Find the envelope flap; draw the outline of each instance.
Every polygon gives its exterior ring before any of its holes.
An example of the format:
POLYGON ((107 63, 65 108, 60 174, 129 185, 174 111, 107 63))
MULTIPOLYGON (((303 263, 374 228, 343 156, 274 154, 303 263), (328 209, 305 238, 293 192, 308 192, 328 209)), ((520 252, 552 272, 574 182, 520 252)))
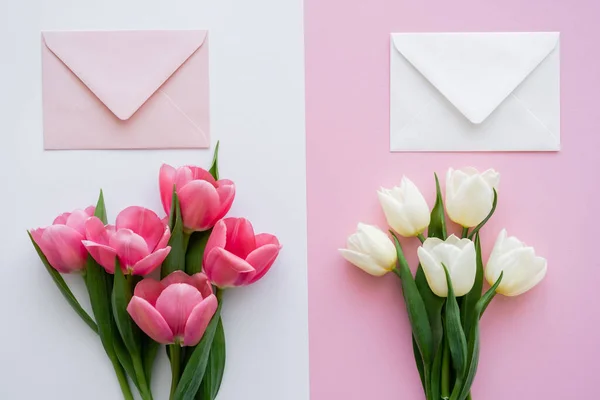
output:
POLYGON ((44 32, 43 37, 47 48, 53 53, 122 121, 129 119, 148 99, 203 43, 207 35, 207 31, 104 31, 44 32))
POLYGON ((559 32, 540 32, 538 33, 410 33, 392 34, 393 43, 396 49, 471 122, 477 124, 484 121, 556 47, 559 39, 559 32))

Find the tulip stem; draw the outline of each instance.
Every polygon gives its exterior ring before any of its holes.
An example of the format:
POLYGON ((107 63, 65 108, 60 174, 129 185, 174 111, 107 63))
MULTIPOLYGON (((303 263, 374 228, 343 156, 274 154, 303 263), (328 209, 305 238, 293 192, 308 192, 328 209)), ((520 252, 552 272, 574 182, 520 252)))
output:
POLYGON ((134 398, 130 388, 128 380, 124 372, 123 368, 117 359, 113 357, 109 357, 111 361, 119 383, 123 396, 124 400, 134 400, 134 398))
POLYGON ((175 344, 169 345, 169 349, 171 365, 172 376, 170 396, 170 400, 174 399, 174 395, 176 391, 179 381, 180 376, 181 358, 181 346, 176 343, 175 344))
POLYGON ((468 238, 469 232, 469 228, 467 227, 463 227, 462 230, 462 238, 468 238))
POLYGON ((418 239, 422 242, 420 243, 424 243, 425 239, 424 235, 421 233, 420 233, 417 235, 418 239))

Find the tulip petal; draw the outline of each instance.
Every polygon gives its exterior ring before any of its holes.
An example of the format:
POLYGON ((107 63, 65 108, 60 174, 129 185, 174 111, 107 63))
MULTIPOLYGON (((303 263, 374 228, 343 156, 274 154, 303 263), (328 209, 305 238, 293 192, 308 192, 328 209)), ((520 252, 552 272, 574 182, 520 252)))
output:
POLYGON ((149 252, 153 251, 157 244, 163 236, 165 226, 161 220, 155 212, 143 207, 135 206, 131 206, 121 211, 117 217, 115 226, 118 231, 122 229, 128 229, 142 237, 145 241, 149 252))
POLYGON ((417 249, 417 254, 430 289, 438 296, 443 297, 447 297, 448 293, 448 289, 445 274, 440 262, 423 246, 417 249))
POLYGON ((357 267, 361 269, 371 275, 376 276, 382 276, 391 270, 385 269, 378 265, 376 261, 372 258, 367 255, 352 250, 346 249, 339 249, 340 254, 348 261, 357 267))
POLYGON ((171 166, 167 164, 163 164, 160 169, 159 174, 159 188, 160 192, 161 200, 165 213, 168 215, 170 214, 172 197, 173 195, 173 188, 175 180, 176 170, 171 166))
POLYGON ((150 254, 145 240, 139 235, 128 229, 121 229, 116 231, 116 233, 110 237, 109 246, 115 249, 119 258, 119 260, 122 264, 124 268, 128 268, 134 265, 139 261, 143 259, 150 254))
POLYGON ((166 247, 170 239, 171 235, 171 233, 169 227, 165 225, 162 225, 166 227, 165 228, 162 236, 156 245, 154 249, 154 250, 158 250, 166 247))
POLYGON ((202 302, 203 298, 199 291, 193 286, 183 283, 177 283, 166 287, 156 301, 156 309, 163 317, 171 329, 175 337, 183 336, 188 318, 195 307, 202 302))
POLYGON ((110 237, 110 232, 100 219, 94 216, 92 216, 86 220, 85 225, 85 236, 88 241, 94 242, 101 245, 108 245, 110 237))
POLYGON ((220 208, 218 212, 214 218, 215 221, 219 220, 225 216, 229 211, 231 207, 235 197, 235 186, 233 182, 229 180, 222 179, 217 182, 217 192, 219 196, 220 204, 220 208))
POLYGON ((53 225, 44 229, 42 236, 40 247, 46 256, 50 264, 59 271, 67 273, 83 269, 87 258, 87 252, 82 243, 84 236, 75 230, 65 225, 53 225))
POLYGON ((37 245, 41 248, 41 242, 43 235, 43 233, 46 228, 38 228, 30 230, 30 233, 32 236, 37 245))
POLYGON ((95 206, 91 205, 91 206, 86 207, 84 211, 85 211, 88 216, 89 217, 93 216, 95 212, 95 206))
POLYGON ((80 234, 85 235, 85 224, 86 220, 90 217, 84 210, 74 210, 68 217, 64 224, 74 229, 80 233, 80 234))
POLYGON ((255 234, 251 223, 246 218, 227 218, 223 220, 227 228, 227 237, 225 249, 231 253, 243 259, 245 259, 252 251, 256 249, 255 234))
POLYGON ((210 183, 214 186, 216 187, 217 183, 213 176, 210 173, 210 172, 202 168, 195 166, 186 166, 188 167, 192 174, 192 179, 195 180, 202 180, 206 181, 210 183))
POLYGON ((174 339, 173 334, 166 321, 156 309, 148 302, 140 297, 133 296, 127 308, 127 310, 131 317, 138 326, 143 331, 154 340, 159 343, 166 344, 173 343, 174 339))
POLYGON ((134 275, 144 276, 152 272, 162 264, 168 255, 171 250, 170 245, 164 248, 156 251, 145 257, 133 265, 131 268, 134 275))
POLYGON ((166 286, 162 283, 152 278, 146 278, 136 284, 134 291, 134 295, 145 300, 153 306, 155 307, 156 301, 166 286))
POLYGON ((204 268, 206 274, 212 282, 214 284, 219 287, 223 287, 236 286, 246 280, 249 274, 253 274, 255 270, 248 262, 240 258, 220 247, 214 247, 207 255, 205 259, 204 268))
POLYGON ((280 249, 279 245, 269 244, 256 249, 250 253, 246 259, 247 262, 255 268, 256 273, 249 276, 249 284, 256 282, 266 274, 271 267, 278 255, 280 249))
POLYGON ((207 276, 203 273, 197 273, 191 276, 191 284, 197 288, 200 292, 205 299, 213 293, 213 289, 211 284, 207 276))
POLYGON ((476 271, 477 268, 476 263, 476 253, 474 243, 467 240, 468 242, 462 250, 457 259, 455 259, 450 271, 449 271, 452 281, 454 290, 457 297, 463 296, 471 290, 475 281, 476 271))
POLYGON ((161 281, 165 287, 166 287, 173 284, 180 283, 184 283, 194 286, 192 285, 190 276, 183 271, 181 270, 176 270, 164 278, 161 281))
POLYGON ((60 224, 65 226, 68 218, 71 213, 70 212, 66 212, 64 213, 63 213, 54 219, 53 223, 51 224, 55 225, 60 224))
POLYGON ((258 234, 255 236, 256 248, 261 247, 268 244, 273 244, 279 246, 277 247, 281 247, 279 241, 276 236, 266 233, 260 233, 262 234, 258 234))
POLYGON ((198 273, 191 276, 180 270, 178 270, 173 272, 166 277, 161 281, 165 287, 177 283, 185 283, 189 285, 193 286, 202 294, 203 298, 205 298, 212 294, 212 287, 205 274, 201 273, 198 273))
POLYGON ((520 278, 520 284, 513 288, 513 289, 510 293, 504 294, 507 296, 517 296, 522 294, 528 291, 537 285, 545 276, 547 272, 547 262, 544 258, 540 257, 535 257, 534 261, 530 263, 528 268, 523 277, 520 278))
POLYGON ((204 258, 203 262, 205 263, 207 255, 213 248, 217 247, 224 248, 226 244, 227 238, 227 228, 225 223, 222 219, 215 224, 207 242, 205 249, 203 258, 204 258))
POLYGON ((454 194, 452 201, 447 201, 446 207, 449 217, 454 221, 458 221, 462 226, 473 227, 480 223, 488 214, 492 208, 493 198, 493 190, 480 175, 474 175, 466 180, 458 189, 454 194))
POLYGON ((182 217, 184 225, 188 230, 201 231, 209 229, 212 225, 214 219, 218 212, 220 207, 219 196, 216 189, 209 182, 198 180, 187 183, 183 188, 177 190, 181 207, 182 217))
POLYGON ((184 330, 184 339, 183 346, 194 346, 198 344, 217 309, 218 305, 216 297, 212 294, 206 298, 192 310, 186 323, 184 330))
POLYGON ((414 236, 418 233, 412 222, 407 218, 408 214, 403 205, 386 192, 378 191, 378 198, 387 221, 391 228, 402 236, 409 237, 414 236))
POLYGON ((82 243, 85 247, 94 260, 104 268, 109 274, 114 274, 115 268, 116 251, 111 247, 87 240, 83 240, 82 243))
POLYGON ((185 166, 184 166, 182 167, 181 167, 176 170, 175 181, 175 185, 178 191, 185 186, 185 185, 193 180, 193 175, 192 171, 189 167, 185 166))

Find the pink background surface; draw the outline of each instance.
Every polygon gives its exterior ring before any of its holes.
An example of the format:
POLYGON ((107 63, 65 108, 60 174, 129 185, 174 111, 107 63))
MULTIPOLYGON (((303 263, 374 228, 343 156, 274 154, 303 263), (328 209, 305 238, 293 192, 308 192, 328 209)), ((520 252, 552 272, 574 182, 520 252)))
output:
MULTIPOLYGON (((479 168, 494 167, 502 173, 498 211, 483 232, 486 252, 502 227, 533 246, 549 260, 549 273, 540 286, 518 298, 496 298, 483 320, 480 368, 473 390, 474 400, 571 399, 597 395, 598 332, 600 313, 597 309, 600 263, 597 257, 596 231, 600 135, 600 24, 600 3, 595 0, 410 1, 406 0, 306 0, 306 21, 309 292, 311 400, 364 399, 390 400, 423 398, 412 354, 409 327, 398 281, 393 275, 377 280, 346 264, 336 251, 360 221, 386 226, 374 192, 380 186, 397 185, 404 173, 418 184, 433 205, 433 171, 443 176, 447 168, 473 165, 479 168), (558 153, 436 154, 389 153, 389 33, 419 31, 557 31, 561 32, 562 151, 558 153)), ((415 240, 405 241, 414 267, 415 240)))

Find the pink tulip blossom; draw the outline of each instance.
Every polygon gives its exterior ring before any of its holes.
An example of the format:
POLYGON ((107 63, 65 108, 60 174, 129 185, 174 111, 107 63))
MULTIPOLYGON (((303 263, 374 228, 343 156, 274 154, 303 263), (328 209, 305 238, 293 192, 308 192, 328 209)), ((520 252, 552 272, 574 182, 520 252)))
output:
POLYGON ((184 166, 176 169, 164 163, 159 172, 159 184, 162 204, 167 215, 170 215, 173 190, 175 185, 179 200, 184 228, 188 232, 209 230, 220 219, 224 217, 231 207, 235 194, 235 187, 232 181, 224 179, 216 181, 209 172, 201 168, 192 166, 184 166))
POLYGON ((123 210, 117 217, 115 226, 103 224, 101 220, 96 217, 89 218, 85 223, 85 239, 83 243, 93 258, 110 273, 114 273, 115 263, 117 257, 124 274, 146 275, 160 266, 170 252, 171 247, 167 246, 170 236, 170 230, 154 212, 142 207, 132 206, 123 210))
POLYGON ((274 262, 281 247, 276 237, 265 233, 255 235, 251 223, 243 218, 226 218, 216 224, 206 245, 203 262, 203 269, 212 283, 219 287, 244 286, 255 282, 266 274, 274 262))
POLYGON ((204 274, 200 273, 190 276, 181 271, 175 271, 159 282, 151 278, 146 278, 136 285, 133 296, 127 308, 131 317, 142 330, 155 341, 164 344, 176 343, 185 346, 195 346, 201 339, 211 319, 215 313, 218 305, 217 299, 207 278, 204 274))
POLYGON ((63 213, 54 220, 52 225, 47 227, 34 229, 30 232, 34 240, 46 257, 49 263, 53 268, 62 273, 69 273, 83 270, 85 267, 88 253, 82 243, 85 234, 84 223, 95 212, 95 207, 91 206, 83 210, 79 209, 69 213, 63 213))

